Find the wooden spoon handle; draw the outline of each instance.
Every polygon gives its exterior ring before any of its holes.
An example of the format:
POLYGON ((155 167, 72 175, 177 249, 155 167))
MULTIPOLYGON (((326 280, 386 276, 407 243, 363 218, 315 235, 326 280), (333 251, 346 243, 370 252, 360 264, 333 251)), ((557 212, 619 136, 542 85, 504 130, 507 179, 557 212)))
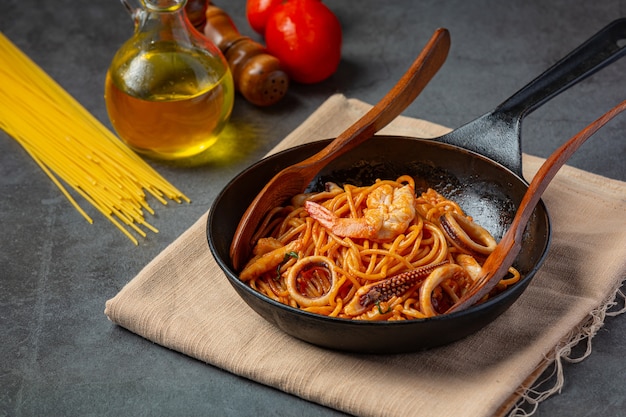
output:
POLYGON ((234 270, 239 270, 248 259, 251 249, 254 232, 268 211, 272 208, 298 193, 302 192, 323 167, 335 158, 347 152, 368 139, 398 116, 417 96, 434 76, 445 61, 450 47, 450 35, 446 29, 441 28, 435 31, 428 43, 405 74, 385 97, 367 113, 323 149, 311 157, 282 169, 263 188, 250 204, 241 219, 231 241, 230 254, 234 270))
POLYGON ((515 240, 521 242, 523 233, 526 225, 536 205, 539 201, 543 193, 558 171, 578 148, 588 139, 609 121, 621 112, 625 110, 626 106, 625 100, 594 121, 556 150, 542 165, 531 182, 521 202, 516 215, 510 228, 515 231, 515 240))
POLYGON ((409 106, 421 92, 438 71, 446 60, 450 45, 450 35, 448 30, 444 28, 439 28, 433 34, 421 53, 398 82, 378 103, 356 122, 343 132, 332 142, 318 153, 296 165, 305 166, 311 165, 324 166, 333 159, 355 148, 391 122, 409 106))
POLYGON ((626 109, 626 101, 623 101, 590 124, 560 147, 547 158, 535 175, 523 197, 517 212, 508 230, 496 247, 486 260, 483 266, 483 275, 481 279, 477 280, 467 293, 453 306, 446 312, 461 311, 476 303, 489 293, 506 274, 509 268, 513 263, 520 251, 523 239, 523 234, 530 217, 545 190, 558 171, 581 145, 610 120, 626 109))

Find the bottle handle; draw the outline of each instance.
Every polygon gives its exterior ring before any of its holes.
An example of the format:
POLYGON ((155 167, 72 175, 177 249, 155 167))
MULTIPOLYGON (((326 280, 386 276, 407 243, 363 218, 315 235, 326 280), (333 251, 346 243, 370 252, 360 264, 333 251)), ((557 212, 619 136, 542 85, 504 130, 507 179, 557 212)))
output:
POLYGON ((141 22, 145 19, 146 13, 141 6, 133 7, 129 1, 130 0, 120 0, 120 1, 127 11, 133 20, 136 29, 138 28, 141 22))

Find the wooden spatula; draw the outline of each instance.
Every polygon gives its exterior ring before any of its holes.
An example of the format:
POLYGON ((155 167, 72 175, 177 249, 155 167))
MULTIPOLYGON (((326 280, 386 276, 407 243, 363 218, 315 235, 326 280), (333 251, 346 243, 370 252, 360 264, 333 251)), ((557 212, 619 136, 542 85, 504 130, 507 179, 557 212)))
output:
POLYGON ((496 247, 486 260, 482 268, 482 276, 477 280, 463 297, 449 309, 447 313, 463 310, 475 304, 491 291, 495 286, 505 275, 519 253, 521 248, 524 230, 533 211, 545 190, 558 171, 575 151, 590 137, 605 124, 618 114, 626 109, 626 101, 624 101, 593 122, 556 150, 542 165, 531 182, 522 200, 510 227, 496 247))
POLYGON ((292 165, 282 170, 271 179, 251 203, 241 219, 231 242, 230 254, 235 270, 240 270, 248 259, 253 245, 252 238, 256 228, 270 209, 304 190, 323 167, 336 158, 362 143, 388 124, 405 110, 414 100, 438 71, 445 61, 450 47, 450 34, 445 28, 437 29, 423 50, 408 70, 390 92, 366 114, 318 153, 301 162, 292 165))

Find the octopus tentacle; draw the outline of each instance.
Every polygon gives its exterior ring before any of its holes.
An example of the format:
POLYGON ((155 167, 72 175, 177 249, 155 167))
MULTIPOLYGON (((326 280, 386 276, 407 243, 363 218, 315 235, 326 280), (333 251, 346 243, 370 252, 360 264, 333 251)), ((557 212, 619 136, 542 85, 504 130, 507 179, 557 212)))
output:
POLYGON ((362 286, 355 294, 344 309, 344 313, 350 316, 355 316, 364 313, 378 303, 390 300, 394 296, 399 297, 407 293, 411 289, 420 284, 422 280, 429 276, 432 271, 449 262, 446 260, 441 262, 407 271, 386 279, 362 286))

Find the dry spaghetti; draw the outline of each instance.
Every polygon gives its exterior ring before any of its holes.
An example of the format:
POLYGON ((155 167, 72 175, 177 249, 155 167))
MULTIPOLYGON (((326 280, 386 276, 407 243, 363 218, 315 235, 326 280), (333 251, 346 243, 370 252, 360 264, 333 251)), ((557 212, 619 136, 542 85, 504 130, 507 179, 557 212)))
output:
MULTIPOLYGON (((372 185, 359 187, 347 184, 343 188, 329 182, 324 192, 298 195, 292 199, 291 205, 277 208, 269 213, 257 232, 253 257, 240 273, 240 278, 258 291, 279 302, 314 313, 341 318, 376 320, 403 320, 429 317, 443 313, 460 298, 481 273, 481 263, 497 244, 492 236, 464 213, 459 205, 430 189, 416 197, 414 180, 408 175, 394 180, 378 180, 372 185)), ((511 267, 511 274, 499 283, 498 292, 520 280, 520 274, 511 267)))
POLYGON ((155 213, 146 200, 146 191, 163 204, 167 204, 167 199, 180 203, 189 199, 160 175, 123 143, 46 73, 0 32, 0 74, 3 81, 0 87, 0 127, 17 141, 23 147, 78 211, 92 224, 92 219, 78 204, 60 180, 84 198, 108 219, 134 243, 139 244, 132 231, 145 238, 145 230, 158 231, 145 220, 144 212, 155 213))

